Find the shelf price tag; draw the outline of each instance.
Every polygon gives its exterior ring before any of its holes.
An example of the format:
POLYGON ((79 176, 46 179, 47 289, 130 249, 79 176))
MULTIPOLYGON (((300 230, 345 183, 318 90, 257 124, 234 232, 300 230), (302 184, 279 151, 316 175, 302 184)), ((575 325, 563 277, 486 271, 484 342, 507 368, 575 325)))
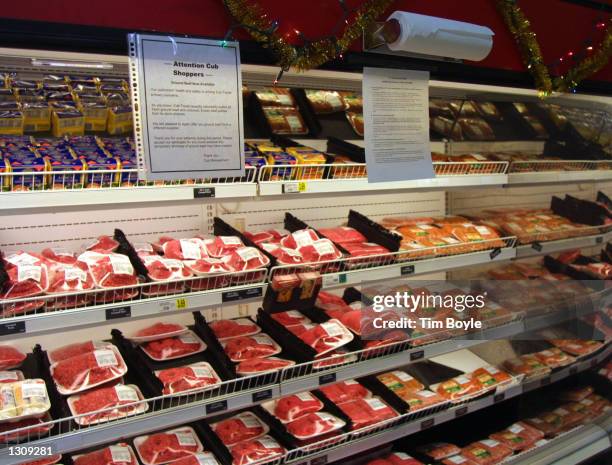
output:
POLYGON ((463 407, 457 409, 455 413, 455 417, 457 418, 463 416, 468 413, 468 408, 467 406, 463 406, 463 407))
POLYGON ((26 328, 25 321, 17 321, 19 322, 4 323, 0 324, 0 336, 12 335, 26 332, 26 328))
POLYGON ((206 405, 206 414, 208 415, 219 412, 226 411, 228 408, 227 400, 222 400, 224 401, 217 401, 206 405))
POLYGON ((400 275, 403 276, 411 275, 415 273, 415 266, 413 265, 405 265, 407 266, 402 266, 400 269, 400 275))
POLYGON ((504 401, 505 399, 505 393, 502 392, 494 396, 494 403, 498 403, 504 401))
POLYGON ((323 279, 322 283, 324 288, 329 287, 340 284, 343 284, 347 282, 347 275, 344 273, 339 273, 341 274, 323 275, 322 279, 323 279))
POLYGON ((184 309, 189 308, 189 303, 187 299, 185 298, 177 298, 176 301, 176 308, 180 310, 180 309, 184 309))
POLYGON ((310 461, 310 465, 326 465, 328 462, 328 457, 326 456, 322 456, 313 459, 310 461))
POLYGON ((535 251, 540 252, 542 251, 543 247, 541 243, 536 241, 537 242, 533 242, 531 247, 535 250, 535 251))
POLYGON ((490 259, 492 260, 494 259, 501 254, 501 248, 498 247, 494 249, 490 252, 490 259))
POLYGON ((267 390, 260 391, 252 394, 252 399, 253 403, 260 402, 266 400, 271 399, 273 394, 271 389, 265 389, 267 390))
POLYGON ((236 291, 227 291, 222 293, 222 303, 238 301, 253 298, 262 297, 263 295, 263 287, 258 287, 256 288, 247 289, 236 291))
POLYGON ((131 308, 132 307, 128 306, 106 309, 106 320, 110 320, 114 319, 131 317, 131 308))
POLYGON ((421 430, 429 429, 435 425, 435 418, 431 418, 421 422, 420 427, 421 430))
POLYGON ((286 183, 283 185, 283 189, 284 193, 302 193, 307 191, 307 186, 306 182, 294 182, 292 183, 286 183))
POLYGON ((424 358, 424 350, 419 350, 421 351, 412 352, 410 355, 410 360, 412 361, 419 360, 424 358))
POLYGON ((216 196, 215 189, 214 187, 205 187, 203 188, 194 188, 193 191, 194 199, 201 198, 213 198, 216 196))
POLYGON ((332 383, 336 382, 336 373, 330 373, 323 375, 319 376, 319 386, 332 383))
POLYGON ((599 244, 603 243, 603 236, 598 236, 597 238, 596 236, 595 243, 598 244, 599 244))

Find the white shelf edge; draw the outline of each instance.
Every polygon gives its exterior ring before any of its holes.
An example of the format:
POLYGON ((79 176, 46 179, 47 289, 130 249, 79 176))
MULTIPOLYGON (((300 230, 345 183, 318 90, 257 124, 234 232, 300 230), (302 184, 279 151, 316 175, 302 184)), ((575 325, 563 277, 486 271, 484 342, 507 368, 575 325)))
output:
POLYGON ((549 183, 587 182, 594 182, 612 180, 612 170, 588 170, 586 171, 571 171, 549 172, 508 173, 508 184, 511 185, 549 183))
POLYGON ((534 249, 534 244, 517 245, 516 250, 516 258, 524 258, 549 254, 575 248, 592 247, 600 246, 612 239, 612 230, 611 232, 581 237, 577 237, 552 241, 538 242, 539 246, 541 246, 541 250, 534 249))

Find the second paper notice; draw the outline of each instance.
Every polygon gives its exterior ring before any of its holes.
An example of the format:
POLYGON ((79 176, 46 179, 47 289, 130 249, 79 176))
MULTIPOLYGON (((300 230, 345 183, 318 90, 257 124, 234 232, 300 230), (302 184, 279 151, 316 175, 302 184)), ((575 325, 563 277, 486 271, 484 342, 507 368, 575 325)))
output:
POLYGON ((428 96, 429 72, 394 69, 364 68, 363 83, 365 138, 365 147, 368 177, 368 182, 386 182, 433 178, 434 174, 430 150, 429 129, 428 96))

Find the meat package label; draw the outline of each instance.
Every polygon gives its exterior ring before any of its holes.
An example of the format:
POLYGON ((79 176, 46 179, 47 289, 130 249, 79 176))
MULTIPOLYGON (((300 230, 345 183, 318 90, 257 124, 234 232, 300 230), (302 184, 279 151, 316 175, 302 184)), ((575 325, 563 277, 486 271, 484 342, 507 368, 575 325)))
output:
POLYGON ((197 446, 197 444, 196 440, 193 435, 190 431, 183 431, 181 432, 176 432, 175 435, 177 438, 178 442, 180 446, 185 446, 190 447, 197 446))
POLYGON ((114 462, 123 462, 132 463, 132 456, 128 448, 123 446, 113 446, 109 447, 113 463, 114 462))
POLYGON ((118 364, 117 358, 112 350, 94 350, 94 356, 99 367, 106 367, 119 365, 118 364))

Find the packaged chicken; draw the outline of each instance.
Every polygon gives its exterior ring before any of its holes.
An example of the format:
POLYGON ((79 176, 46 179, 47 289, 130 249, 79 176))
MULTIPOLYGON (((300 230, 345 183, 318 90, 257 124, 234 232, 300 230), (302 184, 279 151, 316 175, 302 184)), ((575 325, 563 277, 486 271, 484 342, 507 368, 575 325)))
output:
POLYGON ((450 119, 442 116, 438 116, 436 117, 430 118, 430 129, 439 134, 443 137, 448 138, 452 140, 463 140, 463 135, 461 125, 450 119))
POLYGON ((457 446, 453 444, 449 443, 441 442, 436 442, 426 445, 417 447, 417 450, 423 454, 435 460, 441 460, 448 457, 461 453, 461 449, 457 446))
POLYGON ((263 111, 272 133, 281 135, 285 134, 290 135, 306 135, 309 131, 300 113, 297 108, 289 107, 264 107, 263 111))
POLYGON ((397 370, 386 373, 377 375, 378 380, 384 384, 389 389, 394 392, 407 390, 414 391, 421 391, 426 387, 418 380, 404 371, 397 370))
POLYGON ((364 137, 364 121, 363 114, 349 111, 347 111, 346 116, 354 132, 359 136, 364 137))
POLYGON ((263 107, 271 106, 288 107, 292 107, 296 106, 296 102, 288 88, 274 87, 256 91, 255 94, 263 107))
POLYGON ((556 368, 569 365, 575 362, 575 358, 567 354, 558 348, 554 347, 552 348, 543 350, 539 352, 532 354, 539 360, 547 366, 551 368, 556 368))
POLYGON ((446 402, 446 399, 439 394, 426 389, 417 391, 404 389, 394 393, 403 400, 408 405, 411 412, 429 408, 442 403, 446 402))

